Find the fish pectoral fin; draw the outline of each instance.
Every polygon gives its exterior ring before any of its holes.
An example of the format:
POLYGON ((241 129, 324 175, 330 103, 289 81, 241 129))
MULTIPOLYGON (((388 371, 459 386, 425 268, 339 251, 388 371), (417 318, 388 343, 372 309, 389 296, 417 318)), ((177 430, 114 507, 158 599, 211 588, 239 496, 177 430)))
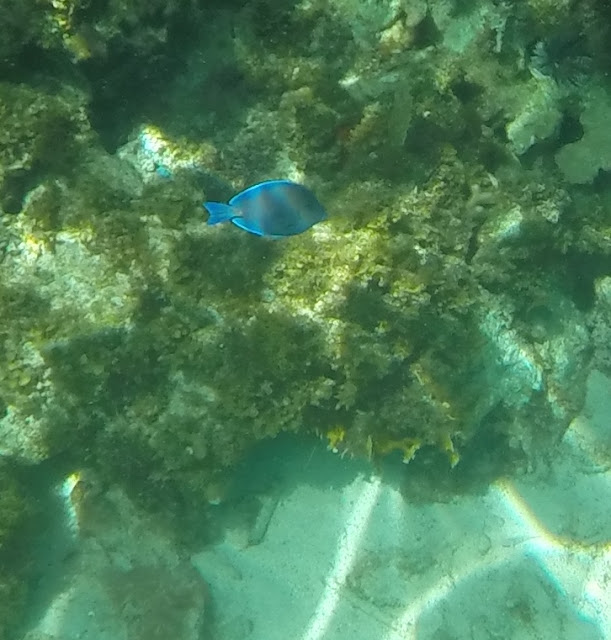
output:
POLYGON ((216 202, 205 202, 203 205, 210 215, 207 221, 207 225, 213 225, 230 220, 236 217, 237 213, 233 207, 227 204, 216 202))

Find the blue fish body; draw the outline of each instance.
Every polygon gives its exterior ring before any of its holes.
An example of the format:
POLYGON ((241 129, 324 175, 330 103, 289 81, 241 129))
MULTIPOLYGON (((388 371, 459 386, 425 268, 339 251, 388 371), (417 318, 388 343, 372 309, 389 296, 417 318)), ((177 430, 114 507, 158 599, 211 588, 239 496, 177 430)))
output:
POLYGON ((241 229, 260 236, 280 237, 300 234, 315 224, 327 218, 327 213, 314 194, 306 186, 286 180, 271 180, 256 184, 233 196, 227 204, 216 202, 205 202, 203 206, 209 213, 208 224, 212 225, 227 221, 230 221, 241 229))

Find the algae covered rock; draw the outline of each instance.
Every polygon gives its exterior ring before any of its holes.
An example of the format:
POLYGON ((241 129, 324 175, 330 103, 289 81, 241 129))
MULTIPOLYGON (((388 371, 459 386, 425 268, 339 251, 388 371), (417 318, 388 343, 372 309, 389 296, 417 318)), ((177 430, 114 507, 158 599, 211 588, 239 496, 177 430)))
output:
POLYGON ((611 276, 605 276, 596 281, 596 311, 594 316, 593 329, 593 339, 595 346, 594 362, 598 369, 608 374, 611 370, 611 276))
MULTIPOLYGON (((118 487, 108 488, 90 471, 77 471, 63 478, 44 501, 48 517, 46 536, 38 537, 39 553, 33 553, 35 569, 45 577, 33 585, 33 599, 45 598, 45 614, 29 622, 27 632, 23 637, 28 640, 61 640, 68 635, 107 638, 163 639, 171 636, 179 640, 201 640, 207 637, 210 614, 207 586, 180 551, 176 542, 156 520, 136 507, 118 487), (49 589, 48 584, 61 580, 61 590, 49 589)), ((46 482, 53 483, 52 474, 47 474, 46 482)))
POLYGON ((25 493, 26 489, 17 478, 15 472, 0 459, 0 638, 4 640, 10 637, 17 624, 21 622, 28 589, 27 580, 30 557, 27 547, 29 540, 28 529, 31 525, 33 511, 33 503, 29 503, 25 493))
POLYGON ((8 58, 18 53, 24 46, 37 39, 41 32, 43 17, 40 4, 33 0, 1 0, 0 5, 0 61, 8 58))
MULTIPOLYGON (((592 356, 601 370, 609 366, 609 190, 601 179, 598 193, 574 187, 609 169, 602 136, 593 135, 611 112, 605 80, 583 98, 529 72, 531 49, 569 14, 568 3, 531 2, 383 1, 200 3, 61 0, 22 5, 0 1, 14 19, 0 24, 0 176, 0 634, 16 625, 27 590, 27 562, 19 543, 31 523, 32 503, 24 481, 56 465, 92 471, 70 475, 58 495, 80 532, 81 551, 65 564, 72 589, 51 602, 60 615, 72 604, 84 612, 89 598, 111 618, 114 635, 198 637, 209 612, 205 588, 142 506, 162 508, 184 536, 214 535, 213 506, 232 497, 232 477, 250 449, 287 433, 299 442, 380 464, 411 463, 401 478, 425 477, 458 491, 554 455, 554 446, 580 407, 592 356), (330 218, 301 235, 276 241, 252 236, 231 225, 208 227, 202 201, 226 199, 257 181, 283 177, 308 184, 326 206, 330 218), (554 153, 571 130, 571 114, 581 115, 584 136, 554 153)), ((32 637, 62 637, 44 621, 32 637)), ((83 633, 98 624, 83 616, 83 633)))
POLYGON ((40 176, 53 172, 65 172, 73 163, 86 140, 89 130, 89 124, 85 114, 86 96, 82 91, 68 86, 59 91, 52 91, 4 82, 0 82, 0 202, 3 210, 12 213, 20 210, 26 192, 40 180, 40 176))
POLYGON ((553 81, 545 79, 534 79, 529 83, 528 90, 531 97, 522 105, 521 110, 507 126, 507 136, 515 153, 520 155, 524 153, 535 144, 553 137, 559 128, 562 118, 562 114, 559 108, 559 89, 553 81))
POLYGON ((586 184, 592 182, 599 172, 611 170, 611 133, 609 127, 609 121, 611 117, 611 91, 600 88, 592 88, 584 100, 583 111, 580 117, 580 121, 583 127, 583 136, 578 140, 564 146, 556 155, 556 162, 568 181, 577 184, 586 184))
POLYGON ((120 479, 147 498, 175 504, 209 498, 251 446, 284 432, 319 436, 337 452, 377 459, 389 454, 453 465, 482 442, 494 442, 499 459, 530 459, 538 443, 562 431, 578 401, 587 354, 580 299, 566 284, 576 277, 565 259, 575 235, 575 208, 549 168, 520 166, 507 150, 526 155, 533 142, 553 141, 561 115, 555 95, 550 96, 514 62, 523 43, 510 27, 516 17, 510 6, 481 2, 467 9, 452 1, 427 10, 425 4, 335 2, 331 14, 316 3, 280 8, 264 3, 228 8, 235 39, 223 40, 224 13, 208 24, 185 3, 158 5, 111 3, 94 12, 88 4, 53 3, 55 25, 62 36, 90 38, 92 61, 81 60, 96 106, 88 107, 87 83, 4 83, 1 96, 2 246, 2 355, 7 365, 0 372, 0 452, 29 465, 61 453, 86 458, 111 482, 120 479), (260 180, 281 175, 308 183, 328 207, 331 218, 308 233, 276 243, 250 237, 236 229, 207 227, 201 201, 222 198, 260 180), (188 60, 172 83, 145 62, 186 14, 203 29, 172 61, 188 60), (126 79, 149 77, 152 90, 133 105, 119 100, 126 79), (112 62, 135 49, 145 53, 111 75, 112 62), (107 143, 117 117, 120 146, 107 143))
POLYGON ((40 2, 33 0, 1 0, 0 5, 0 61, 7 61, 20 55, 25 47, 36 47, 42 56, 51 51, 55 55, 65 55, 74 62, 92 59, 104 60, 116 48, 136 50, 143 54, 164 44, 176 17, 191 7, 185 0, 176 0, 172 2, 130 2, 116 1, 107 3, 104 7, 92 7, 89 2, 81 0, 59 0, 40 2))

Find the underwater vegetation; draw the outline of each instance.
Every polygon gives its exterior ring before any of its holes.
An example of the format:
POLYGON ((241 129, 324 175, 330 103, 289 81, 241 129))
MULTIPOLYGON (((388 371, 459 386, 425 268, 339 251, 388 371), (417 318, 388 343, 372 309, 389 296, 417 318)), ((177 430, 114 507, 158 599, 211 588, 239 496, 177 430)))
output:
MULTIPOLYGON (((376 460, 393 454, 407 462, 456 467, 478 464, 475 452, 489 446, 490 475, 549 454, 580 407, 589 368, 611 369, 611 183, 609 15, 605 1, 345 1, 288 3, 266 0, 245 3, 32 1, 0 0, 0 457, 24 469, 60 455, 130 489, 149 504, 184 505, 218 501, 234 465, 254 443, 281 433, 317 434, 332 451, 376 460), (324 203, 330 217, 297 236, 270 240, 223 225, 208 227, 202 201, 225 201, 252 183, 281 178, 308 184, 324 203)), ((8 553, 27 505, 0 466, 0 553, 8 553)), ((18 612, 22 594, 2 577, 0 607, 18 612)))

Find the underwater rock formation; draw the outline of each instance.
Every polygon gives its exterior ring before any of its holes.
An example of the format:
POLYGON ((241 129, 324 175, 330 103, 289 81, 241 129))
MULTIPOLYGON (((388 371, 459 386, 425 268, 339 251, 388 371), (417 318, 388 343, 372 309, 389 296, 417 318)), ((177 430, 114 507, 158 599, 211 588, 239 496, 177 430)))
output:
POLYGON ((79 466, 84 459, 110 482, 123 482, 148 503, 178 504, 219 500, 231 469, 255 442, 286 432, 319 435, 339 453, 378 459, 389 454, 438 466, 478 465, 478 451, 486 450, 484 475, 499 473, 508 465, 527 465, 554 445, 580 406, 592 348, 588 323, 604 316, 594 294, 609 275, 608 185, 584 193, 572 186, 610 168, 605 158, 577 180, 567 160, 590 140, 590 104, 552 78, 533 78, 528 60, 534 47, 572 16, 587 35, 589 53, 600 53, 587 81, 610 92, 596 30, 597 4, 574 16, 567 3, 453 2, 313 2, 289 5, 263 0, 201 10, 190 3, 109 3, 97 11, 87 3, 55 2, 25 10, 3 43, 0 92, 0 455, 26 467, 62 454, 79 466), (308 183, 325 203, 331 218, 299 237, 272 242, 230 229, 206 227, 203 200, 221 199, 258 180, 281 177, 308 183), (31 46, 41 56, 34 65, 26 54, 31 46), (182 43, 179 26, 193 24, 182 43))
POLYGON ((601 89, 594 87, 589 92, 584 101, 583 111, 580 117, 580 122, 583 128, 583 134, 580 139, 562 147, 556 155, 556 161, 563 174, 569 182, 580 184, 590 183, 596 178, 600 171, 607 172, 611 169, 611 135, 608 129, 608 123, 611 116, 611 93, 608 89, 601 89))
POLYGON ((34 514, 31 500, 26 496, 26 491, 13 468, 0 459, 0 623, 0 639, 8 638, 20 621, 20 614, 28 595, 27 579, 29 575, 30 561, 27 549, 28 531, 31 527, 34 514))

